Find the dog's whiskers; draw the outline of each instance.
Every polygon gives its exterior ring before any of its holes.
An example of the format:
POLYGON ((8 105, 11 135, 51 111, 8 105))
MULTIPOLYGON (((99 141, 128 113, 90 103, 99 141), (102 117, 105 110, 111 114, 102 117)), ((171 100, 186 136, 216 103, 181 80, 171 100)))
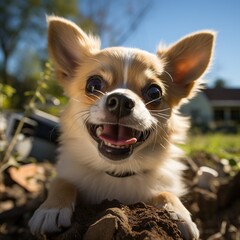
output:
POLYGON ((168 117, 169 115, 155 114, 151 114, 156 117, 161 118, 167 121, 168 119, 168 117))
POLYGON ((165 135, 166 136, 162 135, 161 137, 169 144, 171 144, 171 143, 168 138, 169 138, 168 135, 169 135, 163 127, 159 125, 160 129, 162 130, 165 135))
POLYGON ((87 109, 88 110, 83 110, 79 112, 78 112, 71 116, 74 118, 77 116, 77 120, 78 119, 90 113, 91 112, 87 109))
POLYGON ((164 124, 160 122, 158 122, 157 125, 153 126, 152 128, 154 131, 155 136, 154 137, 154 144, 153 149, 154 149, 158 139, 157 135, 159 132, 159 130, 162 131, 163 134, 159 135, 160 137, 158 143, 159 145, 165 149, 166 149, 166 147, 163 143, 163 141, 168 142, 166 143, 171 144, 169 140, 168 141, 169 135, 165 128, 163 127, 168 125, 166 124, 164 124))
POLYGON ((89 120, 90 116, 89 115, 83 120, 83 124, 82 127, 86 127, 87 123, 89 120))
POLYGON ((169 76, 172 82, 174 82, 174 80, 172 76, 169 72, 165 70, 164 72, 169 76))
POLYGON ((162 97, 161 96, 157 98, 150 101, 146 103, 145 102, 145 106, 146 106, 156 101, 161 100, 162 97))
POLYGON ((81 102, 81 101, 75 98, 71 97, 71 100, 73 100, 77 102, 81 102))
MULTIPOLYGON (((76 98, 71 97, 70 99, 76 102, 77 102, 90 106, 92 106, 92 104, 90 104, 84 101, 82 101, 76 98)), ((90 98, 91 97, 89 97, 91 101, 95 102, 95 100, 90 98)))
POLYGON ((160 145, 161 146, 166 150, 166 148, 161 142, 160 145))
POLYGON ((152 152, 154 150, 157 142, 157 135, 158 129, 158 125, 154 126, 153 126, 150 128, 154 131, 152 131, 154 135, 154 140, 153 138, 154 143, 152 147, 152 152))
POLYGON ((90 96, 85 94, 86 97, 93 102, 97 101, 93 98, 92 97, 96 97, 98 100, 100 100, 100 97, 94 94, 90 94, 90 96), (91 97, 90 97, 91 96, 91 97))
POLYGON ((170 115, 171 114, 161 113, 153 113, 152 115, 158 116, 162 116, 169 117, 170 115))
POLYGON ((151 112, 157 112, 158 113, 166 111, 171 109, 169 108, 164 108, 166 109, 156 110, 148 110, 151 112))
POLYGON ((75 123, 80 119, 86 117, 83 121, 83 126, 82 124, 83 128, 85 125, 84 121, 85 122, 87 118, 88 120, 90 116, 90 112, 89 109, 85 109, 87 110, 83 110, 76 113, 72 115, 73 122, 72 123, 68 132, 70 133, 71 132, 73 127, 75 126, 76 129, 79 125, 75 123))
MULTIPOLYGON (((107 94, 101 91, 96 89, 94 91, 98 92, 99 93, 103 96, 107 94)), ((95 94, 95 96, 96 96, 96 95, 95 94)))

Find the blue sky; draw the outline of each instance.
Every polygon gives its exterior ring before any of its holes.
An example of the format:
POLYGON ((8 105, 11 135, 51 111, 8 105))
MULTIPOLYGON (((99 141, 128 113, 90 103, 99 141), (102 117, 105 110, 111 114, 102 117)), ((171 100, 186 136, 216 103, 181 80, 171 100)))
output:
MULTIPOLYGON (((140 48, 154 53, 160 41, 168 44, 173 43, 184 36, 195 31, 207 29, 214 30, 218 33, 215 49, 215 55, 213 64, 211 70, 206 77, 208 86, 213 86, 215 80, 219 78, 223 79, 228 87, 236 87, 240 88, 240 0, 160 0, 80 0, 80 9, 85 11, 100 5, 109 12, 109 16, 108 20, 110 25, 115 25, 118 29, 116 36, 123 34, 128 27, 129 16, 123 14, 125 10, 131 6, 146 5, 149 1, 151 6, 144 17, 139 23, 137 29, 129 35, 127 39, 122 45, 130 47, 140 48)), ((11 66, 17 62, 13 61, 11 66)), ((45 15, 43 17, 45 22, 45 15)))
MULTIPOLYGON (((218 77, 224 79, 228 87, 240 87, 240 0, 203 0, 199 1, 189 0, 152 0, 152 6, 141 22, 138 27, 123 44, 124 46, 140 48, 154 53, 159 42, 163 42, 167 44, 175 42, 183 36, 192 32, 207 29, 214 30, 218 33, 217 37, 214 62, 211 70, 207 77, 207 82, 210 87, 218 77)), ((116 16, 119 10, 116 6, 112 11, 112 17, 116 16)), ((117 5, 123 4, 129 2, 130 1, 118 1, 117 5)), ((138 0, 139 4, 147 1, 138 0)))

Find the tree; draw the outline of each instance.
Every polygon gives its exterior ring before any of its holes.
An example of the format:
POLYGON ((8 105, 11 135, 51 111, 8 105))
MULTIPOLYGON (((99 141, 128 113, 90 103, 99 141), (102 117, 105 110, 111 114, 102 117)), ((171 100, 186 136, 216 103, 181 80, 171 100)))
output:
POLYGON ((226 81, 223 79, 219 78, 215 80, 214 84, 214 88, 225 88, 226 86, 226 81))
POLYGON ((100 35, 103 41, 103 45, 107 46, 116 45, 120 45, 124 43, 135 31, 141 23, 145 16, 149 11, 152 6, 152 0, 142 0, 140 5, 138 0, 131 0, 133 1, 125 0, 119 1, 103 0, 99 0, 97 5, 95 0, 82 0, 81 3, 84 9, 84 18, 90 20, 95 23, 90 29, 97 34, 100 35))
POLYGON ((30 1, 20 0, 17 1, 13 0, 0 0, 0 27, 0 49, 2 56, 2 65, 1 70, 3 83, 7 84, 10 80, 8 72, 8 66, 9 60, 21 42, 30 43, 32 44, 37 42, 40 43, 39 38, 45 29, 46 25, 45 21, 43 21, 45 14, 49 12, 53 12, 60 15, 67 16, 65 15, 73 16, 77 16, 77 1, 75 0, 64 1, 64 0, 55 1, 41 0, 28 0, 30 1))
MULTIPOLYGON (((3 84, 7 84, 18 88, 18 94, 12 98, 12 107, 16 107, 23 106, 23 101, 24 91, 29 90, 35 86, 38 77, 36 73, 41 71, 47 59, 46 36, 46 27, 45 14, 53 14, 69 18, 78 24, 85 30, 100 35, 104 46, 108 46, 123 43, 134 31, 139 25, 145 14, 149 9, 152 1, 144 0, 140 6, 138 1, 130 1, 124 0, 120 2, 117 1, 103 0, 96 1, 92 0, 33 0, 0 0, 0 44, 0 79, 3 84), (117 11, 119 21, 112 21, 117 11), (112 4, 118 5, 114 9, 110 8, 112 4)), ((55 89, 56 85, 50 87, 55 89)), ((50 92, 57 92, 50 89, 50 92)))

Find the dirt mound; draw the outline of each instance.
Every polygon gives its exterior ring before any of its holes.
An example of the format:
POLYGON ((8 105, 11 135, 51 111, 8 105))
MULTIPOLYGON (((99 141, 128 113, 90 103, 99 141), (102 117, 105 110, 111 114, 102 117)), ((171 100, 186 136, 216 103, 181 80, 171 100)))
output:
MULTIPOLYGON (((97 239, 130 239, 182 239, 177 224, 177 220, 171 219, 170 214, 167 210, 162 209, 158 209, 143 203, 139 203, 127 206, 122 204, 116 200, 112 201, 105 201, 98 205, 91 206, 87 207, 77 206, 73 216, 71 229, 63 229, 63 232, 57 235, 48 235, 47 239, 51 240, 76 239, 92 240, 97 239)), ((36 239, 30 232, 27 224, 34 211, 46 197, 46 191, 48 180, 53 173, 53 166, 50 164, 36 164, 35 169, 32 164, 28 166, 26 165, 18 169, 11 169, 4 175, 3 184, 0 184, 0 240, 7 240, 14 239, 29 240, 36 239), (22 178, 26 173, 28 178, 31 171, 36 181, 26 183, 22 178), (39 196, 39 188, 41 193, 39 196)), ((38 239, 46 239, 46 236, 37 236, 38 239)))
MULTIPOLYGON (((189 183, 189 194, 182 199, 183 203, 191 213, 200 231, 200 239, 215 240, 224 239, 233 240, 240 239, 240 171, 234 175, 229 175, 225 173, 219 159, 210 155, 204 154, 198 154, 195 158, 186 160, 189 164, 189 169, 186 173, 187 182, 189 183), (217 177, 213 176, 210 182, 208 172, 204 175, 198 175, 202 165, 207 165, 208 161, 212 164, 211 167, 219 173, 217 177)), ((154 208, 143 203, 139 203, 128 206, 123 205, 117 201, 105 201, 102 204, 85 208, 77 206, 73 219, 72 227, 57 235, 47 236, 50 240, 73 239, 93 239, 181 239, 181 235, 177 226, 177 220, 171 220, 169 211, 154 208)), ((36 169, 32 166, 15 171, 8 171, 4 174, 2 184, 0 182, 0 240, 30 240, 37 239, 30 232, 27 224, 34 211, 46 197, 46 190, 48 186, 48 181, 53 173, 53 166, 50 164, 36 164, 36 169), (34 174, 34 181, 28 184, 19 176, 24 176, 24 171, 26 171, 28 176, 30 169, 34 174)))
POLYGON ((170 214, 167 210, 160 210, 143 203, 139 203, 127 206, 115 200, 113 201, 105 201, 101 204, 85 208, 78 206, 73 217, 73 224, 71 228, 59 235, 55 236, 48 236, 48 240, 66 240, 70 239, 73 240, 82 239, 86 240, 109 239, 119 240, 126 239, 124 240, 145 239, 159 240, 170 239, 182 239, 180 232, 178 229, 176 221, 171 219, 170 214))

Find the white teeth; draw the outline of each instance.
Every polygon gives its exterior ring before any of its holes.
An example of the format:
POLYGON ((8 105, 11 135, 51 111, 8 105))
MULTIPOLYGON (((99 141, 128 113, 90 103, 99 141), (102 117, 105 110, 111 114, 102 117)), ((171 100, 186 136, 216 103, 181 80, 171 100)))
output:
POLYGON ((104 141, 104 144, 108 146, 114 146, 108 142, 104 141))
POLYGON ((99 136, 101 135, 103 131, 103 127, 99 126, 96 130, 96 135, 99 136))
POLYGON ((122 149, 127 148, 130 146, 128 145, 114 145, 108 142, 104 141, 104 144, 113 148, 122 149))

